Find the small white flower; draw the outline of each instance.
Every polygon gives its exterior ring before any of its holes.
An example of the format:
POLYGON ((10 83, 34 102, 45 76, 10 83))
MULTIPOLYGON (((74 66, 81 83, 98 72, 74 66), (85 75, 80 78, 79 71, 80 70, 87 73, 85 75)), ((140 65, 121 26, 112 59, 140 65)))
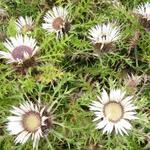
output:
POLYGON ((142 76, 139 76, 131 74, 131 76, 129 75, 128 74, 126 79, 125 77, 124 83, 126 86, 131 88, 135 87, 136 88, 138 84, 139 86, 140 81, 141 83, 142 76))
POLYGON ((52 127, 53 119, 53 118, 47 108, 48 107, 38 104, 34 104, 31 102, 27 102, 29 101, 25 102, 18 107, 14 107, 13 105, 13 109, 9 111, 14 115, 8 117, 7 129, 11 135, 15 135, 16 136, 15 141, 15 143, 19 143, 23 144, 27 142, 29 139, 30 137, 33 141, 33 148, 38 147, 38 145, 40 138, 42 138, 47 131, 48 130, 52 127))
POLYGON ((31 18, 33 17, 28 17, 27 15, 24 19, 21 15, 21 18, 20 16, 16 22, 16 26, 17 30, 19 33, 24 32, 22 33, 30 32, 32 30, 34 23, 33 19, 31 18))
POLYGON ((89 36, 90 34, 89 38, 92 42, 94 44, 101 44, 101 50, 105 44, 109 44, 117 41, 120 37, 120 27, 116 26, 116 23, 108 23, 106 24, 100 24, 93 27, 89 30, 89 36))
POLYGON ((128 134, 126 130, 130 130, 132 126, 131 125, 129 122, 129 120, 130 120, 138 118, 134 115, 136 115, 135 109, 137 108, 132 104, 132 100, 133 96, 129 96, 125 97, 125 92, 119 89, 113 90, 111 90, 109 96, 107 93, 103 88, 103 91, 101 97, 97 96, 98 100, 93 102, 90 107, 90 110, 94 111, 94 113, 96 117, 93 121, 97 121, 97 129, 103 129, 103 133, 110 133, 114 130, 116 134, 121 133, 119 134, 123 135, 123 133, 128 134))
POLYGON ((59 6, 60 7, 53 7, 52 10, 48 11, 44 17, 45 24, 44 22, 42 25, 43 29, 45 29, 49 32, 55 32, 57 35, 57 37, 62 37, 63 33, 64 33, 66 28, 66 24, 67 24, 69 20, 67 8, 63 8, 59 6))
POLYGON ((8 52, 0 51, 0 58, 3 58, 8 59, 8 63, 16 63, 21 64, 28 59, 29 59, 35 55, 38 49, 36 40, 32 38, 27 36, 27 35, 24 36, 20 35, 15 36, 17 37, 11 37, 9 41, 8 38, 5 43, 4 41, 4 45, 8 50, 8 52))
POLYGON ((134 10, 135 13, 141 16, 146 19, 147 19, 148 22, 150 19, 150 3, 148 2, 144 2, 146 3, 141 4, 136 8, 134 10))

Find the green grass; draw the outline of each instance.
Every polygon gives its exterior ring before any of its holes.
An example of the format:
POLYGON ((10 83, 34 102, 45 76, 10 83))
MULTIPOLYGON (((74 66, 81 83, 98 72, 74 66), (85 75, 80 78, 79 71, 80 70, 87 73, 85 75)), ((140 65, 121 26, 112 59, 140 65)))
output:
MULTIPOLYGON (((30 141, 24 145, 14 144, 14 138, 8 134, 5 128, 7 120, 7 116, 10 115, 9 111, 12 105, 18 106, 19 103, 29 99, 35 102, 39 99, 45 104, 50 104, 56 100, 57 102, 57 108, 55 111, 55 120, 59 125, 56 124, 48 136, 48 140, 42 139, 39 145, 39 150, 100 150, 146 150, 150 149, 150 106, 150 83, 148 78, 146 85, 142 82, 137 91, 140 91, 137 96, 134 102, 138 107, 138 115, 139 119, 132 122, 133 127, 128 136, 113 135, 103 135, 101 130, 96 130, 93 121, 93 114, 89 110, 89 104, 96 99, 96 95, 101 92, 101 88, 118 87, 123 87, 122 83, 124 76, 128 73, 135 73, 138 75, 150 75, 150 32, 146 32, 131 13, 132 9, 139 4, 142 0, 122 0, 123 7, 116 8, 104 0, 57 0, 49 5, 45 0, 0 0, 0 6, 8 11, 9 17, 0 23, 0 29, 7 37, 16 35, 16 31, 14 21, 20 16, 24 16, 28 15, 33 17, 36 21, 36 26, 32 34, 33 37, 37 39, 40 48, 40 52, 37 58, 39 63, 28 71, 27 75, 22 75, 13 71, 12 66, 5 63, 5 60, 0 59, 0 150, 32 150, 32 142, 30 141), (98 23, 106 22, 109 20, 117 20, 122 26, 122 35, 121 39, 117 44, 117 50, 114 52, 107 53, 98 58, 92 55, 93 48, 87 36, 89 28, 98 23), (51 9, 53 5, 57 5, 68 6, 72 20, 71 29, 68 34, 62 39, 57 41, 54 34, 47 34, 41 27, 42 17, 47 9, 51 9), (141 37, 137 44, 136 49, 133 49, 128 56, 130 44, 129 40, 134 34, 137 29, 141 32, 141 37)), ((0 50, 5 48, 0 40, 0 50)))

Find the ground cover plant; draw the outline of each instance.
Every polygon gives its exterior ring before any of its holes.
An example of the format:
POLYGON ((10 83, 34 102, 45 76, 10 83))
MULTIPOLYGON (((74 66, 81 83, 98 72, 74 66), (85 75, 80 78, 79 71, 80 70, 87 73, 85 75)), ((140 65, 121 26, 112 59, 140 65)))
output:
POLYGON ((30 150, 34 149, 43 150, 146 150, 150 149, 150 84, 149 78, 150 74, 150 1, 144 0, 86 0, 0 0, 0 150, 30 150))

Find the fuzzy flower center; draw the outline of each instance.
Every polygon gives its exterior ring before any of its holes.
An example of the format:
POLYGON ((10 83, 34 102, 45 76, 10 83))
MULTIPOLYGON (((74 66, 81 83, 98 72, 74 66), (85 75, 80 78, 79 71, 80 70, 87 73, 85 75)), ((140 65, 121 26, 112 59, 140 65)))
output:
POLYGON ((28 54, 28 56, 31 56, 32 54, 32 49, 30 47, 22 45, 23 46, 19 46, 15 48, 12 52, 12 55, 15 60, 19 59, 24 60, 28 54))
POLYGON ((63 25, 64 25, 64 21, 61 17, 57 17, 56 20, 55 18, 52 24, 53 28, 57 30, 60 30, 63 25))
POLYGON ((131 80, 128 82, 128 86, 131 87, 136 87, 137 86, 137 82, 135 80, 131 80))
POLYGON ((35 132, 41 125, 41 118, 39 114, 35 112, 30 112, 26 114, 23 119, 23 125, 26 130, 30 132, 35 132))
POLYGON ((23 26, 21 30, 24 34, 25 33, 29 31, 31 31, 32 27, 29 25, 27 24, 23 26))
POLYGON ((109 121, 116 122, 120 120, 122 118, 123 114, 123 109, 121 105, 119 103, 115 102, 111 102, 107 103, 104 107, 104 112, 105 116, 109 121))

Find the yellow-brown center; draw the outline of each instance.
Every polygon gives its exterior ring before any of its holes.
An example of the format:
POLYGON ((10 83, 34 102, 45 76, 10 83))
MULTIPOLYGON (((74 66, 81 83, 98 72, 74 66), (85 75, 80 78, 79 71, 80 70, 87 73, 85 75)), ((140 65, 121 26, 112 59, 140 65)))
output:
POLYGON ((123 109, 121 105, 119 103, 115 102, 111 102, 107 103, 104 107, 104 114, 106 118, 110 121, 115 122, 119 121, 122 117, 123 115, 123 109))
POLYGON ((23 121, 23 125, 26 130, 30 132, 34 132, 38 130, 37 129, 41 126, 41 119, 39 114, 35 112, 31 112, 27 113, 25 116, 24 114, 23 121))
POLYGON ((23 33, 24 33, 28 32, 32 30, 32 27, 31 26, 26 24, 26 25, 23 26, 21 30, 23 33))
POLYGON ((57 30, 60 30, 63 25, 64 25, 64 21, 61 17, 57 17, 56 20, 55 18, 52 24, 53 28, 57 30))

